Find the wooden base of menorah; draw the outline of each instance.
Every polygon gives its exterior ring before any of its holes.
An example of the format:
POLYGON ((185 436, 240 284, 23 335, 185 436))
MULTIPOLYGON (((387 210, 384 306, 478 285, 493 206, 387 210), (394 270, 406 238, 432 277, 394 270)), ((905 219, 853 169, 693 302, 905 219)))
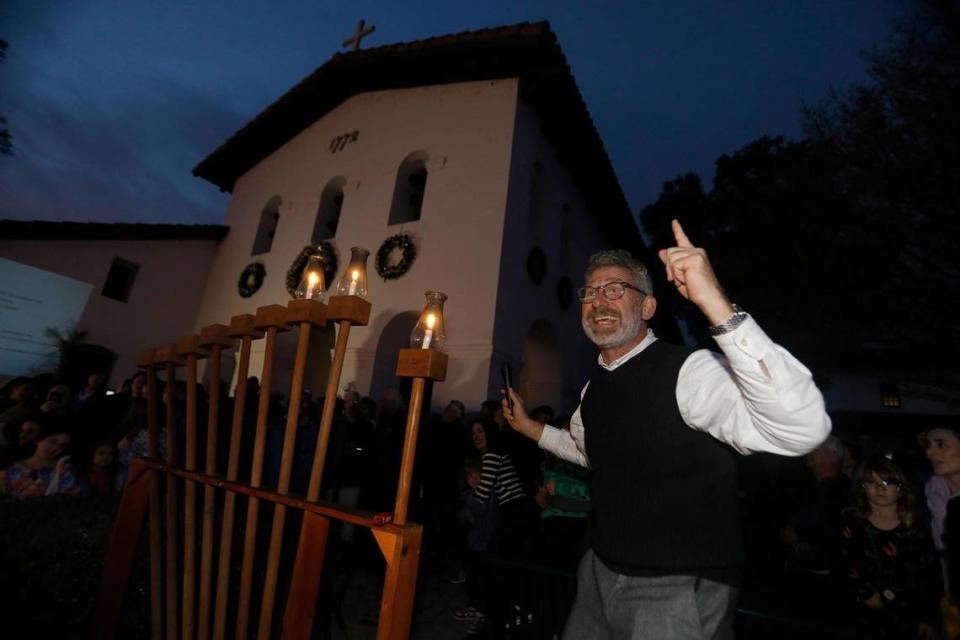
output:
POLYGON ((203 348, 212 348, 216 346, 223 348, 231 348, 233 345, 233 340, 230 336, 230 330, 228 326, 221 324, 212 324, 202 328, 199 334, 199 346, 203 348))
POLYGON ((228 328, 228 335, 232 338, 238 338, 249 337, 252 339, 259 339, 263 337, 263 332, 255 328, 255 323, 256 317, 252 314, 241 314, 232 317, 228 328))
POLYGON ((152 348, 151 349, 147 349, 140 352, 138 358, 138 367, 140 368, 147 369, 158 366, 155 360, 156 354, 156 349, 152 348))
POLYGON ((207 358, 210 354, 209 350, 200 346, 200 336, 197 334, 189 334, 181 337, 176 344, 176 355, 185 358, 192 355, 198 358, 207 358))
POLYGON ((445 379, 448 361, 448 357, 445 353, 431 349, 400 349, 396 371, 397 377, 422 378, 440 381, 445 379))
POLYGON ((328 301, 327 310, 327 319, 334 321, 349 321, 352 325, 359 326, 366 326, 369 321, 372 306, 370 302, 365 299, 358 296, 331 296, 328 301))
POLYGON ((158 346, 154 353, 153 363, 159 365, 173 364, 175 366, 181 366, 185 364, 185 360, 177 354, 177 343, 172 343, 158 346))
POLYGON ((288 325, 296 326, 302 323, 308 323, 314 326, 323 326, 327 320, 327 306, 318 300, 312 300, 296 299, 290 301, 287 306, 286 321, 288 325))

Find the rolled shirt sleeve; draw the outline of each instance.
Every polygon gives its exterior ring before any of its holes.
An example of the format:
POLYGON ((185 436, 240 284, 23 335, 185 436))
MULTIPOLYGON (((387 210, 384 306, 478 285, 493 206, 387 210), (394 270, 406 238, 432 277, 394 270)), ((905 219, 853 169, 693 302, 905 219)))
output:
POLYGON ((581 466, 585 467, 589 466, 586 456, 578 443, 569 432, 549 425, 545 425, 544 430, 538 443, 539 447, 552 453, 560 458, 581 466))
POLYGON ((690 355, 679 371, 676 393, 678 406, 685 422, 693 428, 706 432, 743 453, 759 451, 792 456, 802 455, 817 447, 829 435, 831 426, 822 395, 815 385, 810 371, 787 351, 774 343, 751 317, 734 330, 715 339, 723 352, 723 356, 708 350, 697 351, 690 355))
MULTIPOLYGON (((552 453, 560 458, 583 467, 589 467, 589 463, 584 450, 584 429, 579 405, 571 417, 569 430, 560 429, 546 424, 538 442, 539 447, 552 453)), ((581 401, 589 384, 588 382, 581 391, 581 401)))

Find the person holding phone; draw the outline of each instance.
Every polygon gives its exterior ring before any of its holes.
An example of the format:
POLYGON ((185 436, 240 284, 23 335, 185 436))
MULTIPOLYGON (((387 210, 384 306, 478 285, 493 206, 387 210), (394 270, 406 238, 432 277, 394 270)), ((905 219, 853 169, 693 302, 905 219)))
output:
POLYGON ((564 629, 564 638, 730 638, 743 556, 737 509, 735 452, 763 451, 798 457, 814 449, 830 434, 830 421, 809 370, 767 336, 750 315, 730 302, 720 285, 704 250, 691 244, 678 221, 672 221, 676 246, 658 252, 670 283, 705 314, 722 355, 705 349, 694 350, 658 341, 648 324, 658 308, 648 270, 626 251, 602 251, 590 257, 583 287, 578 290, 584 334, 599 347, 598 366, 583 391, 568 432, 530 419, 520 396, 508 388, 513 407, 503 400, 503 415, 512 427, 558 457, 592 468, 591 547, 579 564, 577 597, 564 629))

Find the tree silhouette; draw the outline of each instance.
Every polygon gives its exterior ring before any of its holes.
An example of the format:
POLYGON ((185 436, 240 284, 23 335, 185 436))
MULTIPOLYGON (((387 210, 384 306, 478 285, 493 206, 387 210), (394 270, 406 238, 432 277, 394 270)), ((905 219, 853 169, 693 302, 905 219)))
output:
MULTIPOLYGON (((887 45, 868 54, 869 82, 833 94, 823 104, 804 110, 805 139, 796 142, 765 136, 718 160, 712 188, 706 193, 696 174, 687 174, 665 184, 657 201, 642 210, 641 221, 657 247, 670 244, 669 219, 680 218, 694 242, 706 247, 731 298, 753 312, 769 332, 808 363, 830 369, 873 368, 908 372, 916 382, 958 387, 953 364, 960 356, 960 337, 957 332, 960 238, 960 118, 960 4, 945 0, 928 0, 911 22, 897 25, 887 45)), ((685 307, 673 300, 682 315, 685 307)))

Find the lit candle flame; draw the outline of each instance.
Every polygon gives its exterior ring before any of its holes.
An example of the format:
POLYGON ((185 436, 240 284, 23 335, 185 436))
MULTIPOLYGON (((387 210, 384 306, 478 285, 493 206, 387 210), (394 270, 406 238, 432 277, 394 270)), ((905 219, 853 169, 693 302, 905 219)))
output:
POLYGON ((354 269, 351 274, 351 278, 352 280, 357 281, 359 278, 360 273, 358 269, 354 269))
POLYGON ((320 274, 316 271, 309 271, 307 274, 307 288, 305 294, 305 299, 313 299, 316 290, 321 279, 320 274))
POLYGON ((426 320, 427 327, 430 329, 433 329, 435 325, 436 320, 435 315, 431 313, 427 315, 426 320))

